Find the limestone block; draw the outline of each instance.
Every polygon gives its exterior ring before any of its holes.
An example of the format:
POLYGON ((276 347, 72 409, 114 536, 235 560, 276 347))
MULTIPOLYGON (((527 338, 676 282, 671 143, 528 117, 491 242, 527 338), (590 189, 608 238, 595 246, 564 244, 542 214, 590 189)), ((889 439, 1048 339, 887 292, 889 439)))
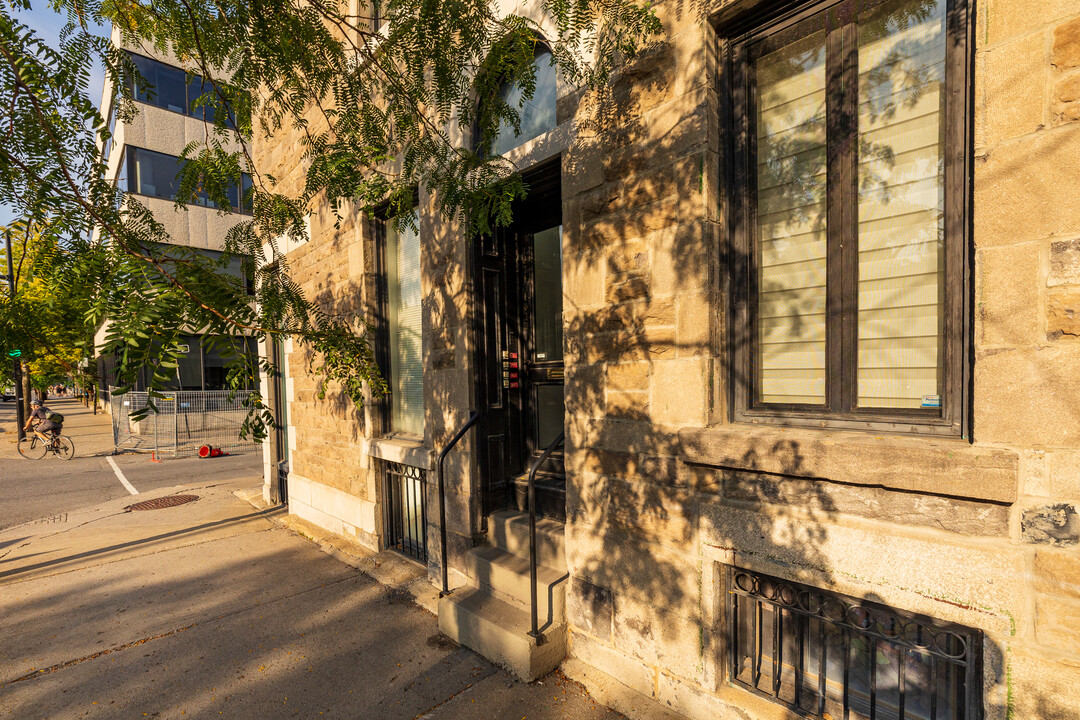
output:
POLYGON ((656 361, 652 369, 651 394, 650 408, 653 419, 662 423, 685 424, 704 424, 707 410, 709 362, 703 358, 683 358, 656 361))
POLYGON ((607 530, 628 535, 650 542, 667 544, 674 548, 692 547, 696 545, 697 518, 697 496, 686 489, 675 488, 644 482, 629 482, 613 477, 607 484, 607 511, 604 518, 607 530))
POLYGON ((1050 252, 1050 270, 1047 285, 1051 287, 1066 285, 1080 285, 1080 239, 1056 241, 1051 243, 1050 252))
POLYGON ((1054 236, 1080 235, 1080 197, 1072 187, 1080 173, 1080 155, 1074 151, 1080 143, 1080 124, 1061 128, 1053 134, 1040 133, 1018 141, 997 146, 975 161, 975 243, 980 248, 1054 236))
POLYGON ((1047 339, 1054 340, 1070 338, 1075 339, 1080 337, 1080 287, 1055 289, 1050 291, 1047 297, 1047 339))
POLYGON ((569 523, 597 528, 602 525, 607 509, 609 495, 607 489, 613 479, 592 472, 582 471, 575 474, 572 480, 568 479, 566 497, 566 515, 569 523))
POLYGON ((604 377, 604 367, 600 365, 580 365, 567 365, 564 392, 566 411, 569 416, 582 416, 595 417, 603 414, 603 408, 605 388, 604 377))
POLYGON ((612 632, 613 602, 612 593, 608 589, 592 583, 583 578, 571 578, 567 600, 567 617, 572 627, 580 629, 593 636, 606 641, 610 641, 612 632))
POLYGON ((692 222, 684 221, 674 233, 667 233, 656 236, 653 246, 652 292, 659 295, 708 292, 710 288, 711 267, 710 258, 714 256, 710 251, 717 237, 715 224, 701 220, 692 222))
POLYGON ((1072 120, 1076 111, 1080 111, 1080 73, 1073 73, 1067 77, 1057 80, 1054 87, 1054 110, 1058 120, 1066 122, 1072 120))
POLYGON ((1037 496, 1052 497, 1049 487, 1049 471, 1046 451, 1030 449, 1022 452, 1022 486, 1024 494, 1037 496))
POLYGON ((582 577, 597 585, 609 588, 616 596, 623 595, 647 604, 651 604, 690 619, 700 618, 700 561, 696 556, 696 550, 687 549, 680 552, 664 546, 643 542, 615 533, 600 532, 589 526, 570 523, 566 525, 566 548, 568 569, 573 577, 582 577))
POLYGON ((985 89, 986 143, 994 143, 1035 131, 1044 124, 1045 100, 1044 96, 1046 67, 1045 60, 1045 39, 1041 33, 1035 33, 985 51, 985 89))
POLYGON ((635 274, 630 275, 614 274, 608 274, 606 278, 606 298, 608 303, 615 304, 640 299, 648 298, 650 294, 649 283, 647 276, 635 274))
POLYGON ((605 367, 605 377, 606 387, 611 390, 648 390, 649 367, 648 363, 642 362, 631 363, 611 364, 605 367))
POLYGON ((1048 595, 1036 595, 1036 637, 1039 644, 1072 654, 1075 658, 1080 656, 1080 601, 1048 595))
POLYGON ((587 664, 600 669, 613 677, 626 686, 648 697, 652 697, 655 689, 656 670, 616 649, 580 633, 576 633, 571 630, 571 643, 570 654, 587 664))
POLYGON ((707 352, 711 338, 711 322, 714 310, 709 293, 685 293, 676 297, 676 324, 675 335, 676 353, 678 357, 695 356, 707 352))
POLYGON ((1077 714, 1076 698, 1080 697, 1080 668, 1076 663, 1058 662, 1035 649, 1020 646, 1011 648, 1008 657, 1009 675, 1011 682, 1012 718, 1029 718, 1041 720, 1076 720, 1077 714))
POLYGON ((968 535, 1008 536, 1009 508, 1003 504, 976 502, 933 495, 895 492, 884 488, 852 486, 819 480, 804 480, 777 475, 732 471, 714 470, 721 479, 723 496, 727 500, 816 509, 832 513, 845 513, 903 525, 930 527, 968 535))
POLYGON ((1080 365, 1080 346, 1060 344, 1050 348, 1005 350, 977 354, 975 368, 974 432, 976 439, 981 441, 1068 448, 1080 446, 1080 373, 1075 372, 1080 365))
POLYGON ((1021 521, 1021 538, 1025 543, 1074 546, 1080 541, 1080 516, 1078 516, 1076 506, 1068 503, 1054 503, 1056 504, 1043 505, 1023 510, 1021 521))
POLYGON ((1062 596, 1080 601, 1080 553, 1073 549, 1040 548, 1035 554, 1033 570, 1034 588, 1037 592, 1062 596))
POLYGON ((630 392, 611 390, 606 391, 605 410, 606 414, 613 417, 630 419, 649 420, 649 392, 635 391, 630 392))
POLYGON ((1080 500, 1080 452, 1055 451, 1048 454, 1048 467, 1047 494, 1052 497, 1065 498, 1080 500))
POLYGON ((1035 344, 1039 324, 1039 252, 1035 243, 1019 246, 978 250, 976 259, 977 279, 976 296, 981 342, 988 345, 1035 344))
POLYGON ((1054 66, 1061 69, 1080 67, 1080 17, 1059 25, 1054 31, 1051 60, 1054 66))
POLYGON ((759 508, 749 511, 714 502, 700 502, 701 543, 722 548, 734 548, 737 562, 769 573, 859 597, 867 597, 884 604, 995 632, 1010 631, 1010 619, 1023 615, 1024 599, 1015 589, 1024 582, 1024 550, 1004 543, 958 542, 956 536, 932 536, 888 526, 845 520, 826 513, 809 513, 792 510, 759 508))
POLYGON ((681 484, 676 458, 613 451, 596 448, 585 448, 580 453, 581 462, 579 470, 609 477, 617 477, 634 482, 646 482, 671 486, 681 484))
POLYGON ((664 610, 661 606, 640 602, 632 597, 616 594, 614 600, 614 643, 617 649, 642 660, 647 664, 659 666, 676 675, 699 682, 702 676, 704 663, 701 627, 698 623, 664 610))

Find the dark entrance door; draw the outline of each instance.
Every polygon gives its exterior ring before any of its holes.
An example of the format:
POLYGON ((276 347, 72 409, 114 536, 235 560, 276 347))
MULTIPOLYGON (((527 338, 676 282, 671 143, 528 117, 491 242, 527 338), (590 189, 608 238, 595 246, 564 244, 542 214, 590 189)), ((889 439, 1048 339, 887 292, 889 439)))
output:
MULTIPOLYGON (((526 475, 532 463, 563 430, 563 379, 564 375, 562 321, 561 196, 557 163, 550 170, 525 178, 530 186, 529 197, 515 209, 513 226, 477 240, 477 279, 479 314, 479 405, 482 409, 481 454, 484 514, 507 508, 525 509, 526 475)), ((537 475, 537 508, 542 515, 562 519, 565 514, 565 484, 562 450, 552 456, 537 475)))

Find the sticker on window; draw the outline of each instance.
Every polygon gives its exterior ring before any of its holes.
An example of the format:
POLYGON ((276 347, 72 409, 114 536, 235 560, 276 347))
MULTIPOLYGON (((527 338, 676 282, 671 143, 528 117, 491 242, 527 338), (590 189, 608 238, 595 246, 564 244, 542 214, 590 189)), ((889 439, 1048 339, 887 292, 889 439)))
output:
POLYGON ((921 407, 926 408, 941 408, 941 395, 926 395, 922 397, 921 407))
POLYGON ((545 351, 544 353, 537 353, 536 357, 537 357, 538 362, 540 360, 545 360, 547 355, 545 351))

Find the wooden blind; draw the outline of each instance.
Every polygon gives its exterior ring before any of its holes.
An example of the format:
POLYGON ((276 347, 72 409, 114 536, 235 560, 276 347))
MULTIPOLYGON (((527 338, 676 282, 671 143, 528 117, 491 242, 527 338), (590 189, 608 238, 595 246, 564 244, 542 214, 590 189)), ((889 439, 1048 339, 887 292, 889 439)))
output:
POLYGON ((859 17, 858 218, 858 365, 857 404, 861 407, 915 408, 940 406, 941 305, 944 240, 944 159, 942 139, 945 44, 945 1, 888 2, 859 17))
POLYGON ((758 229, 758 376, 759 400, 768 403, 825 404, 826 324, 826 103, 825 32, 817 32, 760 57, 756 63, 757 203, 758 229))

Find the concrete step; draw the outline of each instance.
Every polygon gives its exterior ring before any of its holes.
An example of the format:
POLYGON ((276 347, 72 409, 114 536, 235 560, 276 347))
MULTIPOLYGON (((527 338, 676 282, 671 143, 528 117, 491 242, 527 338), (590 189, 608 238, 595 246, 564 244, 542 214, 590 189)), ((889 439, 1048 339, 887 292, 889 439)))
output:
MULTIPOLYGON (((499 599, 514 604, 528 612, 531 606, 529 560, 493 546, 480 546, 469 551, 466 556, 467 573, 473 581, 499 599)), ((565 621, 565 592, 568 574, 537 564, 537 603, 538 619, 541 627, 551 623, 561 623, 565 621)))
MULTIPOLYGON (((488 530, 489 542, 494 546, 519 557, 529 558, 529 518, 527 513, 511 511, 500 511, 488 516, 488 530)), ((538 517, 536 525, 537 531, 537 553, 538 563, 563 573, 567 570, 564 539, 564 524, 551 519, 538 517)))
POLYGON ((567 632, 565 624, 553 625, 546 629, 540 642, 528 635, 530 620, 528 612, 492 596, 481 588, 460 588, 439 600, 439 630, 452 639, 504 667, 523 680, 529 682, 544 676, 557 667, 566 655, 567 632))

